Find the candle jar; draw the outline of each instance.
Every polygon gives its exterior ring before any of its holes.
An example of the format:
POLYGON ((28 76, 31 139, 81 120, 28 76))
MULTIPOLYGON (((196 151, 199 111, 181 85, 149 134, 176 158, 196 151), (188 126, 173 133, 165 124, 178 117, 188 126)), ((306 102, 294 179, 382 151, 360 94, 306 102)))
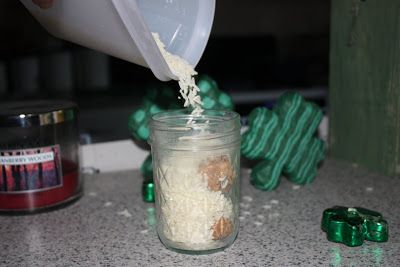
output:
POLYGON ((180 110, 159 113, 152 117, 150 124, 151 133, 149 138, 153 159, 153 166, 155 182, 155 201, 157 216, 157 231, 160 239, 167 248, 181 252, 199 254, 212 252, 221 250, 232 244, 238 233, 240 158, 240 118, 237 113, 229 111, 219 111, 205 110, 201 116, 193 115, 186 111, 180 110))
POLYGON ((77 106, 71 102, 45 101, 30 101, 1 104, 0 115, 0 212, 34 212, 58 206, 69 202, 77 198, 82 193, 82 185, 79 173, 78 153, 79 147, 77 121, 77 106))

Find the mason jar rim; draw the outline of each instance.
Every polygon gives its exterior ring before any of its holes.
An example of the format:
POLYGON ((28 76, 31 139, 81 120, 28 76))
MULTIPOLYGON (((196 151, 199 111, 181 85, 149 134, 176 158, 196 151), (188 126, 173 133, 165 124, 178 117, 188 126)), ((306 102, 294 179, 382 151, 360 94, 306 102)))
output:
POLYGON ((239 114, 233 111, 225 110, 204 110, 201 115, 196 114, 192 114, 190 110, 186 109, 181 109, 177 110, 170 110, 161 112, 156 114, 151 117, 150 124, 150 128, 158 130, 166 130, 168 129, 172 131, 175 130, 177 131, 182 130, 182 131, 193 128, 193 126, 209 126, 225 124, 231 123, 236 120, 240 121, 240 117, 239 114), (193 123, 188 123, 189 119, 195 122, 193 123))
POLYGON ((193 150, 195 146, 197 150, 205 150, 218 149, 236 144, 240 141, 240 115, 234 111, 218 110, 205 110, 201 115, 191 114, 190 110, 173 110, 158 113, 151 118, 150 125, 150 136, 148 140, 149 145, 154 145, 156 141, 158 145, 171 150, 193 150), (225 139, 226 141, 219 145, 212 144, 212 140, 220 140, 225 139), (176 143, 179 139, 180 141, 176 143))

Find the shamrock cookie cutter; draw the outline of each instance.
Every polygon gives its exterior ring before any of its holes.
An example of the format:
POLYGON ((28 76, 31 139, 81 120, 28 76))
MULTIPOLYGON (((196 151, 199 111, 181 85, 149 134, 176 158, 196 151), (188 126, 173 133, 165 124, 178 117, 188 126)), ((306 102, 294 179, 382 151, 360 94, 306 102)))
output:
POLYGON ((314 136, 323 115, 321 109, 313 103, 305 101, 300 94, 292 92, 287 92, 281 96, 273 110, 262 107, 258 107, 251 112, 249 116, 249 129, 243 134, 241 152, 243 156, 249 159, 261 160, 253 169, 251 173, 251 183, 256 187, 263 190, 271 190, 277 188, 282 172, 292 182, 300 185, 311 183, 317 174, 317 165, 325 158, 325 146, 323 141, 314 136))
POLYGON ((339 206, 335 206, 335 207, 327 209, 323 212, 323 215, 321 225, 322 230, 326 232, 328 241, 342 243, 350 247, 361 246, 364 240, 379 242, 386 242, 388 239, 388 226, 387 222, 380 213, 363 208, 357 207, 351 208, 339 206))

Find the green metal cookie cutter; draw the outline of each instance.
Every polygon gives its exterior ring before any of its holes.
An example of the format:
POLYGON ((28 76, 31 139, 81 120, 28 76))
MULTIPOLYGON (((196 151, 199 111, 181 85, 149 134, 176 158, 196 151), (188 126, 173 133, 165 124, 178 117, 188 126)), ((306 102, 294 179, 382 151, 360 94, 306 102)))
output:
POLYGON ((388 226, 387 222, 380 213, 360 207, 349 208, 340 206, 335 206, 335 207, 327 209, 323 212, 321 227, 327 235, 327 240, 335 242, 342 243, 350 247, 361 246, 364 240, 379 242, 386 242, 388 239, 388 226))

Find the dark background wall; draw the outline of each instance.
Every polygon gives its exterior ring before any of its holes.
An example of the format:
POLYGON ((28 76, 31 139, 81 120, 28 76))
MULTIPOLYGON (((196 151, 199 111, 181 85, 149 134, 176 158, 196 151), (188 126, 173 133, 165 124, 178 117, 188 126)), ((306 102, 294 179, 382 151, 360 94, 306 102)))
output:
MULTIPOLYGON (((228 0, 217 0, 217 6, 212 34, 205 52, 197 68, 198 72, 210 75, 217 80, 221 88, 231 93, 236 103, 237 111, 245 116, 255 105, 269 105, 284 89, 298 89, 307 97, 312 98, 325 108, 328 81, 329 25, 330 1, 310 0, 250 0, 246 1, 228 0)), ((53 98, 66 98, 76 100, 81 108, 81 130, 91 135, 95 141, 111 140, 130 137, 126 127, 126 122, 130 112, 140 103, 141 98, 148 87, 158 87, 162 85, 148 69, 128 63, 52 37, 43 29, 25 9, 19 1, 11 0, 0 1, 0 102, 16 99, 53 98), (108 123, 97 123, 99 119, 108 123)), ((175 87, 175 83, 169 81, 168 85, 175 87)))

